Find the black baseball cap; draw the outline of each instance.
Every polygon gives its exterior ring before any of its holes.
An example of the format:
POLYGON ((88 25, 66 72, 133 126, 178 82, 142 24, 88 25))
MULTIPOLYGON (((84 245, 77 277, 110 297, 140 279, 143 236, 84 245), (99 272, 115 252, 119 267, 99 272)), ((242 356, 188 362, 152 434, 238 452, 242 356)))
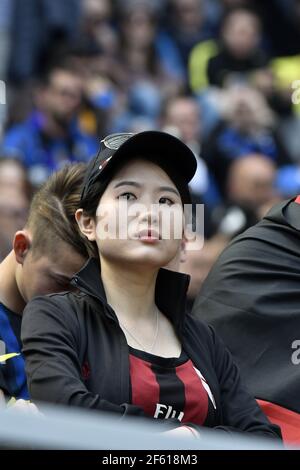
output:
POLYGON ((109 135, 102 140, 100 149, 98 153, 91 161, 88 166, 84 180, 81 195, 82 202, 88 194, 90 189, 96 182, 105 180, 110 171, 122 163, 135 157, 141 157, 154 162, 164 169, 177 187, 181 195, 183 202, 190 203, 190 197, 188 189, 188 184, 194 176, 197 166, 197 162, 193 153, 183 142, 173 135, 164 132, 156 131, 146 131, 135 134, 131 133, 119 133, 109 135))

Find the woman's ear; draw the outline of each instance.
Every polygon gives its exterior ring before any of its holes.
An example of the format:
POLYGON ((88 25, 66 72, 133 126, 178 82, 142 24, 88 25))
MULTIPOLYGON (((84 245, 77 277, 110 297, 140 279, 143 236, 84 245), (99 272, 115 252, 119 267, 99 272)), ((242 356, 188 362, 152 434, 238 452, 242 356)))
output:
POLYGON ((84 209, 78 209, 75 214, 75 218, 79 227, 79 228, 83 235, 85 235, 89 241, 96 241, 96 224, 94 218, 85 214, 83 210, 84 209))
POLYGON ((23 265, 25 258, 29 251, 32 243, 31 237, 28 231, 26 230, 21 230, 16 232, 14 237, 13 244, 13 249, 15 254, 16 260, 19 264, 23 265))

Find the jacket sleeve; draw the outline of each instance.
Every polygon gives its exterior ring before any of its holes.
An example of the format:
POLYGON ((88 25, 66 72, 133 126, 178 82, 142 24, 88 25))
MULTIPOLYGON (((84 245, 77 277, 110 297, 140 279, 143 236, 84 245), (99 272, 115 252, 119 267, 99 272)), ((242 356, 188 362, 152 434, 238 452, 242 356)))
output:
POLYGON ((26 371, 29 391, 31 398, 35 400, 113 412, 125 415, 143 415, 142 409, 130 404, 117 405, 103 399, 99 395, 91 393, 86 387, 81 375, 80 352, 80 330, 76 314, 70 316, 70 303, 63 300, 63 294, 57 301, 56 297, 37 297, 27 305, 23 314, 21 338, 23 343, 23 351, 26 363, 26 371))
POLYGON ((209 327, 211 331, 214 344, 214 356, 215 370, 219 381, 223 419, 223 425, 215 427, 229 433, 240 432, 247 432, 266 437, 275 438, 281 438, 281 432, 279 427, 271 423, 261 410, 255 400, 250 394, 241 379, 239 370, 233 359, 231 354, 222 341, 215 333, 212 327, 209 327))

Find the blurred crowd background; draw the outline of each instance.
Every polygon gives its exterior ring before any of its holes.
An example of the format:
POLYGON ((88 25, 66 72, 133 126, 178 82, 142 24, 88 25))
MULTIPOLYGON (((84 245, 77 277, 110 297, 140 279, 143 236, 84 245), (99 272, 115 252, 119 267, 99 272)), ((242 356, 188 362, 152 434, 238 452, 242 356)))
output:
MULTIPOLYGON (((198 170, 191 184, 194 203, 205 203, 204 248, 198 251, 188 251, 183 270, 191 274, 190 299, 194 297, 217 255, 233 237, 258 221, 274 203, 300 192, 300 0, 7 0, 0 1, 0 260, 9 252, 15 231, 23 227, 33 192, 46 180, 49 174, 67 162, 88 161, 95 153, 102 138, 113 132, 135 132, 151 129, 165 130, 181 138, 194 152, 198 161, 198 170)), ((203 243, 199 235, 199 246, 203 243)))

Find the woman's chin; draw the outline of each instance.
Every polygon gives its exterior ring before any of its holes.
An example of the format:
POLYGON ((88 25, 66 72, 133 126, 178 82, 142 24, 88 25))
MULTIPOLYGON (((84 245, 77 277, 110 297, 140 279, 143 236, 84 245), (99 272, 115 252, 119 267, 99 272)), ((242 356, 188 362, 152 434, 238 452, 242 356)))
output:
POLYGON ((152 268, 156 268, 158 269, 165 266, 170 260, 170 256, 166 256, 166 254, 162 252, 158 252, 154 250, 146 249, 141 250, 137 250, 133 253, 130 253, 122 259, 122 264, 126 263, 129 266, 142 266, 152 268))
POLYGON ((158 268, 166 266, 174 257, 178 250, 178 245, 166 246, 166 244, 161 241, 157 243, 144 243, 140 241, 134 241, 130 243, 126 242, 127 243, 113 244, 109 246, 105 243, 105 244, 100 245, 100 253, 107 261, 111 260, 112 262, 117 263, 124 267, 126 264, 135 265, 144 265, 146 267, 158 268))

